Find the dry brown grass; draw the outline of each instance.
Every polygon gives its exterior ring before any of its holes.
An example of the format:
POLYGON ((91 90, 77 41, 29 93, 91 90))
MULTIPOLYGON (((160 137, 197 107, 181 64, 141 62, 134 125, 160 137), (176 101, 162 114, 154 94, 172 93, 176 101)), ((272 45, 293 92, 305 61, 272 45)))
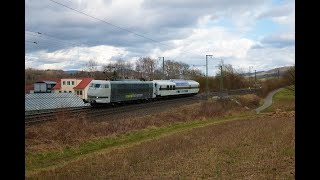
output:
POLYGON ((294 111, 295 109, 295 102, 293 101, 281 101, 283 102, 279 102, 275 103, 263 112, 281 111, 294 111))
POLYGON ((213 117, 221 117, 226 115, 230 115, 245 111, 244 108, 231 101, 208 101, 208 102, 182 106, 173 109, 167 112, 139 117, 135 117, 102 122, 97 122, 89 121, 83 118, 66 118, 65 114, 59 114, 58 121, 49 122, 29 127, 26 127, 25 136, 25 141, 26 153, 36 153, 56 149, 62 149, 67 146, 77 146, 86 141, 101 137, 113 136, 129 132, 135 130, 139 130, 151 127, 158 127, 170 125, 179 122, 184 122, 213 117))
POLYGON ((246 106, 251 109, 256 108, 258 107, 261 99, 260 97, 254 94, 247 94, 249 95, 245 95, 239 96, 235 99, 242 104, 244 106, 246 106))
POLYGON ((131 147, 116 149, 109 152, 100 153, 96 155, 70 163, 62 167, 52 170, 44 171, 34 176, 34 178, 47 179, 49 178, 54 179, 294 179, 295 173, 294 167, 295 161, 294 155, 295 131, 294 112, 277 112, 258 116, 257 119, 234 121, 204 127, 182 132, 156 140, 150 141, 131 147))

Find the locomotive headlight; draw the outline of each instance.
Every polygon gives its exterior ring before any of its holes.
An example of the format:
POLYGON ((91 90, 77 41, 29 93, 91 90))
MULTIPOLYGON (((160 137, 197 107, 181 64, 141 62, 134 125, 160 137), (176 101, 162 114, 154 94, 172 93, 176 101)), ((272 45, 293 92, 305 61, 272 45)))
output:
POLYGON ((98 96, 95 98, 100 98, 98 96))

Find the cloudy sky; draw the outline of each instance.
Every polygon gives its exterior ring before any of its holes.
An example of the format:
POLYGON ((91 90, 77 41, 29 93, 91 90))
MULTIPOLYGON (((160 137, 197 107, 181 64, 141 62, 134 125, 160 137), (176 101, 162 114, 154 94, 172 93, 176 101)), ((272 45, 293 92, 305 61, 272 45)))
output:
POLYGON ((206 55, 214 55, 208 59, 209 65, 209 75, 213 75, 217 70, 217 66, 222 59, 225 64, 230 64, 237 69, 248 71, 250 66, 256 71, 272 69, 276 67, 294 65, 295 61, 295 2, 291 0, 85 0, 25 0, 25 66, 40 69, 81 70, 89 60, 95 60, 101 66, 117 59, 133 62, 139 58, 148 56, 157 59, 161 57, 190 64, 191 68, 197 68, 205 72, 206 55))

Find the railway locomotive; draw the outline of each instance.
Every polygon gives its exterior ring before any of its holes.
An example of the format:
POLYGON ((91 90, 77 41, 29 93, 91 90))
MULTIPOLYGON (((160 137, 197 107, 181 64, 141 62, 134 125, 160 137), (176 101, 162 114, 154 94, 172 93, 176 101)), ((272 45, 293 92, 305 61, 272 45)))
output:
POLYGON ((136 80, 129 80, 124 80, 115 81, 97 80, 92 80, 89 87, 87 99, 82 100, 86 103, 89 103, 93 106, 101 104, 110 104, 132 102, 160 99, 171 97, 184 96, 189 96, 196 95, 199 91, 199 83, 195 81, 191 80, 182 80, 178 79, 162 80, 144 81, 136 80))

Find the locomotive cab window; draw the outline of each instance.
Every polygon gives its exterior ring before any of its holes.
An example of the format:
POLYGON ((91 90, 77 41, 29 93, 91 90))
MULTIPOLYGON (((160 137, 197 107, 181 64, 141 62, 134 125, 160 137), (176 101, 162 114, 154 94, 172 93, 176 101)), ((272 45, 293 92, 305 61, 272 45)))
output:
POLYGON ((96 88, 100 88, 100 84, 95 84, 94 87, 96 88))

